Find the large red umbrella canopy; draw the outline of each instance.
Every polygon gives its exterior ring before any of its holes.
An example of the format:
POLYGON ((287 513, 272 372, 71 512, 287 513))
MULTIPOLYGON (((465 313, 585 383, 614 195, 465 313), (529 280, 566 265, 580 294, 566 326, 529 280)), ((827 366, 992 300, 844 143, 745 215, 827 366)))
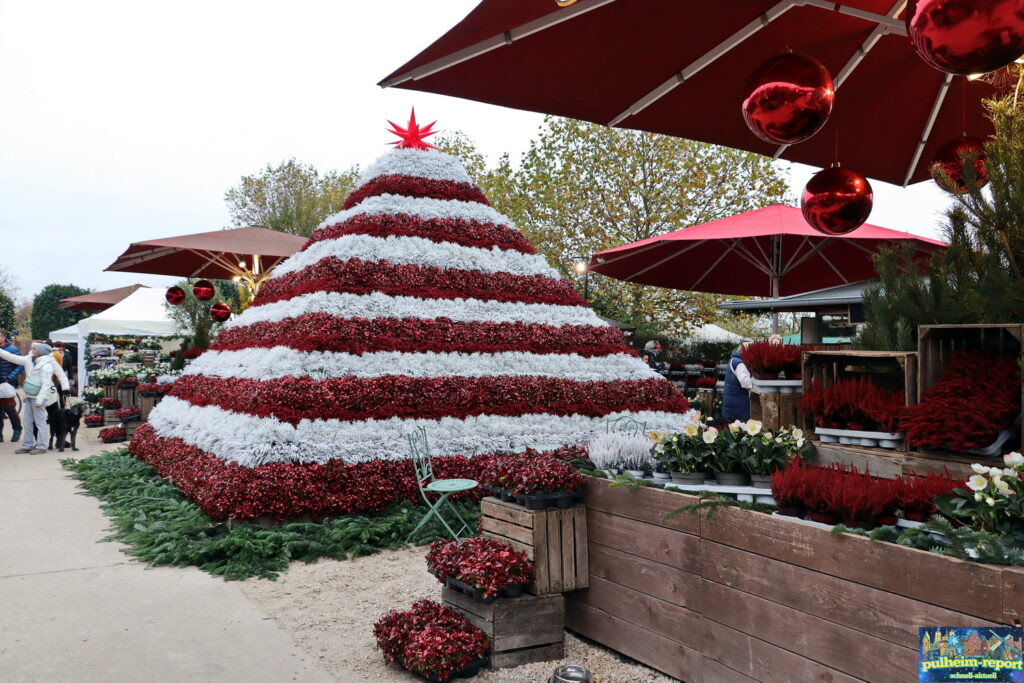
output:
POLYGON ((124 271, 195 278, 230 279, 237 276, 263 275, 279 263, 299 250, 307 242, 306 238, 260 227, 244 227, 132 243, 124 253, 105 270, 112 271, 124 271))
POLYGON ((119 302, 144 285, 135 285, 85 294, 60 300, 57 308, 76 310, 94 310, 98 311, 107 309, 119 302))
POLYGON ((808 226, 799 209, 782 204, 767 207, 602 251, 594 255, 589 265, 590 270, 618 279, 646 285, 732 295, 761 296, 785 296, 878 277, 871 257, 883 246, 907 241, 914 245, 916 258, 922 259, 947 247, 943 242, 871 225, 865 225, 843 237, 828 237, 808 226))
POLYGON ((979 101, 993 92, 990 85, 937 71, 919 58, 908 40, 901 15, 905 0, 721 0, 717 2, 621 0, 583 0, 562 8, 553 0, 484 0, 460 23, 380 84, 455 96, 505 106, 709 142, 825 168, 835 161, 837 145, 841 164, 872 178, 902 185, 928 179, 931 160, 941 145, 966 133, 983 138, 993 132, 979 101), (755 138, 744 122, 740 109, 747 79, 759 65, 789 48, 822 61, 838 86, 830 122, 811 139, 785 148, 755 138))

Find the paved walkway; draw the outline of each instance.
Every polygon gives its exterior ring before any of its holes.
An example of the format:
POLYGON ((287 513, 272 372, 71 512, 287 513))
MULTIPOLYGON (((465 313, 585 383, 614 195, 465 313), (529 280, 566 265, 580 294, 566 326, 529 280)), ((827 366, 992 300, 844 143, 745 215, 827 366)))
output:
POLYGON ((104 536, 108 525, 95 498, 77 494, 76 481, 68 478, 57 461, 66 456, 82 457, 105 450, 93 429, 80 429, 78 454, 14 455, 20 445, 10 443, 10 423, 4 423, 5 442, 0 445, 0 677, 5 681, 334 681, 328 674, 240 590, 240 586, 191 568, 148 568, 119 552, 120 544, 95 542, 104 536))

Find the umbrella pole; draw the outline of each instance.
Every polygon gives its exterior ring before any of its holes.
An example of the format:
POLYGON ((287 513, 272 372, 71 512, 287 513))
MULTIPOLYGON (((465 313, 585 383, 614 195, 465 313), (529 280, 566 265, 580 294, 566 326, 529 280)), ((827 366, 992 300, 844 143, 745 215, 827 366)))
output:
MULTIPOLYGON (((773 241, 772 258, 771 295, 773 299, 778 299, 780 292, 781 248, 781 236, 775 236, 773 241)), ((773 335, 779 334, 779 315, 778 311, 773 309, 771 330, 773 335)))

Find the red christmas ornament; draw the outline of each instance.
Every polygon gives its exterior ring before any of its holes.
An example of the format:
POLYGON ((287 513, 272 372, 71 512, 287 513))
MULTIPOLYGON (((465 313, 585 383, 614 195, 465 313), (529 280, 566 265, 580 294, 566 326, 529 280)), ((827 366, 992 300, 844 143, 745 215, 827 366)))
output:
POLYGON ((905 13, 908 35, 919 56, 931 66, 946 73, 959 74, 985 73, 1001 68, 1013 62, 1024 54, 1024 3, 1019 0, 910 0, 905 13))
POLYGON ((180 286, 172 286, 166 291, 165 296, 167 302, 176 306, 182 303, 186 297, 185 291, 180 286))
POLYGON ((805 186, 801 198, 801 207, 804 218, 811 227, 826 235, 835 236, 847 234, 862 225, 869 217, 873 204, 873 192, 867 178, 854 171, 836 166, 816 173, 805 186))
POLYGON ((402 127, 389 120, 391 127, 388 131, 401 139, 388 144, 394 145, 396 149, 435 149, 437 148, 423 139, 438 132, 432 129, 436 121, 422 127, 417 124, 413 107, 407 127, 402 127))
POLYGON ((224 322, 229 319, 232 313, 230 307, 225 302, 221 301, 213 305, 210 310, 210 314, 212 319, 217 322, 224 322))
POLYGON ((962 194, 968 191, 968 186, 964 178, 964 169, 969 162, 972 166, 979 186, 984 186, 988 181, 987 171, 985 165, 985 156, 984 143, 979 139, 968 135, 948 142, 939 149, 932 162, 931 173, 937 184, 944 189, 948 189, 942 179, 942 172, 956 185, 957 194, 962 194))
POLYGON ((808 139, 824 126, 832 110, 835 90, 831 75, 820 61, 804 55, 785 53, 768 60, 755 71, 747 82, 742 108, 744 120, 753 133, 766 142, 781 144, 793 144, 808 139))
POLYGON ((213 298, 216 292, 215 287, 211 281, 203 279, 197 282, 193 285, 192 292, 196 299, 203 301, 207 301, 213 298))

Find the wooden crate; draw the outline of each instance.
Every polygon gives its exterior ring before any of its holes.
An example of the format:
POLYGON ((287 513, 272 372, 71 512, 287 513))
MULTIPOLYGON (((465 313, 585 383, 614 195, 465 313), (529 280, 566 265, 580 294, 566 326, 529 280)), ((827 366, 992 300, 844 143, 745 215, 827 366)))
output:
POLYGON ((138 398, 138 403, 140 410, 140 419, 144 421, 148 420, 148 416, 152 410, 159 402, 162 397, 150 397, 139 395, 138 398))
MULTIPOLYGON (((814 351, 804 352, 802 364, 803 390, 806 395, 815 380, 827 387, 839 380, 867 377, 883 388, 904 390, 907 405, 915 405, 918 401, 918 352, 862 351, 846 350, 841 351, 814 351)), ((807 433, 813 436, 813 425, 801 411, 799 419, 807 433)))
POLYGON ((484 535, 507 543, 519 550, 525 551, 536 567, 536 577, 527 590, 535 595, 544 595, 588 587, 589 573, 587 551, 587 534, 586 505, 580 504, 568 509, 528 510, 521 506, 488 496, 481 501, 481 529, 484 535))
POLYGON ((854 465, 861 471, 869 470, 872 475, 893 478, 908 474, 924 475, 930 473, 943 474, 947 472, 955 478, 965 482, 974 473, 970 466, 979 460, 976 456, 958 456, 954 454, 923 453, 916 451, 894 451, 886 449, 815 442, 814 448, 805 454, 805 459, 809 462, 826 466, 834 463, 854 465))
POLYGON ((750 391, 750 419, 761 421, 764 430, 777 431, 784 427, 802 426, 799 407, 802 394, 798 393, 780 394, 782 393, 764 394, 750 391))
POLYGON ((445 587, 442 591, 442 601, 463 613, 470 622, 485 632, 492 642, 490 662, 492 668, 507 668, 529 663, 561 659, 564 654, 565 601, 562 595, 524 596, 517 598, 497 600, 489 605, 475 601, 464 594, 445 587))
POLYGON ((960 350, 991 351, 1003 356, 1007 355, 1024 360, 1024 324, 939 325, 923 325, 918 327, 918 350, 920 361, 920 370, 918 378, 918 390, 921 395, 940 378, 946 364, 953 353, 960 350))
POLYGON ((128 407, 136 405, 136 393, 134 388, 122 388, 116 390, 116 396, 121 402, 122 407, 128 407))

